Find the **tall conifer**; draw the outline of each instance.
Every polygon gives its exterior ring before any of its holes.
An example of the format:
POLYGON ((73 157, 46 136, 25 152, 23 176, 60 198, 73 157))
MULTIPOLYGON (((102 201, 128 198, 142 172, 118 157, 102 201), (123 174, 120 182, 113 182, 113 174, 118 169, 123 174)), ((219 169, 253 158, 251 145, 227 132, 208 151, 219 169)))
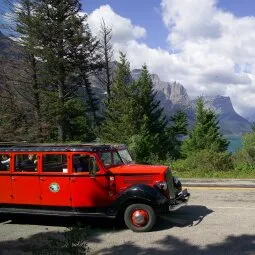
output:
MULTIPOLYGON (((96 39, 92 37, 86 22, 86 15, 80 16, 81 6, 79 0, 43 0, 38 3, 34 22, 36 29, 36 35, 38 47, 40 51, 39 57, 44 66, 44 83, 48 90, 52 95, 55 104, 50 105, 52 113, 51 118, 55 120, 58 128, 58 140, 63 141, 69 138, 68 130, 71 129, 67 126, 72 124, 69 119, 67 107, 69 100, 79 100, 77 93, 79 88, 83 85, 86 87, 91 86, 87 82, 87 78, 92 69, 96 68, 98 59, 96 53, 97 47, 97 43, 96 39)), ((85 111, 82 117, 86 123, 85 111)))
POLYGON ((200 97, 196 102, 196 121, 195 125, 193 129, 189 134, 189 138, 184 141, 182 148, 183 153, 186 157, 190 152, 200 151, 205 149, 212 150, 215 152, 223 152, 227 150, 229 142, 222 135, 219 130, 220 128, 218 123, 216 114, 211 110, 205 108, 204 100, 200 97))
POLYGON ((149 146, 152 154, 161 159, 165 158, 168 152, 169 144, 171 138, 166 133, 166 128, 167 122, 162 107, 160 107, 160 102, 156 100, 156 93, 153 88, 152 79, 145 64, 142 69, 139 77, 135 84, 136 94, 136 98, 139 111, 139 116, 138 120, 139 126, 139 133, 145 135, 144 139, 149 140, 153 143, 149 146))
POLYGON ((171 137, 171 143, 168 144, 170 145, 169 149, 171 156, 172 159, 177 159, 181 157, 181 146, 183 142, 183 136, 187 135, 188 133, 188 129, 187 131, 188 124, 187 117, 184 111, 180 110, 181 111, 177 111, 176 114, 171 117, 171 124, 167 129, 167 133, 170 135, 167 137, 171 137))
POLYGON ((139 78, 135 84, 136 86, 136 99, 140 109, 140 121, 145 123, 142 123, 143 127, 147 129, 150 133, 154 134, 158 134, 163 133, 167 123, 166 118, 164 115, 162 106, 160 108, 160 102, 155 99, 156 93, 153 88, 153 85, 151 77, 147 69, 147 65, 143 65, 139 78))
POLYGON ((118 64, 114 79, 112 88, 111 93, 106 103, 105 120, 102 126, 100 134, 100 138, 104 141, 110 142, 127 143, 131 136, 138 133, 139 130, 137 122, 138 118, 137 101, 135 100, 135 96, 134 84, 131 77, 129 62, 127 61, 125 53, 120 52, 120 60, 118 64))

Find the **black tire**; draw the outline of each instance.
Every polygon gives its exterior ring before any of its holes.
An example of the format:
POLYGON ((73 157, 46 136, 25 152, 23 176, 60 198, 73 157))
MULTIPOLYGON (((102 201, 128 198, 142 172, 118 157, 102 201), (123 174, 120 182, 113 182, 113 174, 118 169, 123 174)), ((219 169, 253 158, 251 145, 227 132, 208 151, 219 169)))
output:
POLYGON ((156 216, 154 211, 152 207, 148 205, 144 204, 132 204, 127 207, 124 213, 124 219, 126 226, 130 229, 135 232, 147 232, 151 230, 154 226, 156 221, 156 216), (148 220, 147 220, 145 225, 139 226, 135 225, 132 220, 132 216, 135 211, 139 211, 140 210, 145 211, 148 216, 148 220))

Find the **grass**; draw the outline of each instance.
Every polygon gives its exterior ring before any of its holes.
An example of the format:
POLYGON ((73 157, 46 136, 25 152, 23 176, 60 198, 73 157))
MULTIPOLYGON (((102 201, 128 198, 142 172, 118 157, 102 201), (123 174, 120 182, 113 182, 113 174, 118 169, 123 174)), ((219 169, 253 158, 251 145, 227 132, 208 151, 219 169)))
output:
POLYGON ((234 179, 255 179, 255 168, 249 168, 251 169, 245 168, 247 169, 241 168, 235 168, 235 169, 227 171, 216 171, 196 170, 186 171, 180 170, 173 170, 173 175, 175 175, 181 178, 205 178, 234 179))

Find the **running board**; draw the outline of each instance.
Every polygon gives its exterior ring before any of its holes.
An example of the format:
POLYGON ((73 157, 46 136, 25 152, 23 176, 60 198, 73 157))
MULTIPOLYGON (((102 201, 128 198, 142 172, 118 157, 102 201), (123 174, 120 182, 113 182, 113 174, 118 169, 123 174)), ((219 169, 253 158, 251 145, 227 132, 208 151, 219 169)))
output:
POLYGON ((89 212, 69 211, 48 210, 44 209, 33 209, 13 208, 0 208, 0 213, 7 214, 19 214, 32 215, 51 216, 71 217, 73 216, 76 217, 76 216, 81 217, 89 217, 108 218, 114 218, 116 217, 112 216, 106 214, 102 212, 94 212, 96 213, 89 212))

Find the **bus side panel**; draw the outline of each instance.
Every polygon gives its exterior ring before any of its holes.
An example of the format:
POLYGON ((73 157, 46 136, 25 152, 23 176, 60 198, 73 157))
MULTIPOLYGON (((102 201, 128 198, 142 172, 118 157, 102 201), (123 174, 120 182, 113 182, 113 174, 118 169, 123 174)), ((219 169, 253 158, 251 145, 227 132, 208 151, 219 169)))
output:
POLYGON ((17 204, 36 205, 40 205, 40 192, 39 179, 38 175, 36 175, 18 174, 12 176, 12 180, 13 198, 13 203, 17 204))
POLYGON ((109 196, 109 192, 107 178, 105 175, 99 175, 94 178, 92 178, 87 174, 80 174, 78 175, 74 175, 74 176, 70 178, 71 193, 72 199, 72 206, 75 207, 102 207, 110 205, 111 202, 109 196))
POLYGON ((45 175, 40 177, 41 195, 41 204, 47 206, 71 206, 70 189, 69 176, 55 176, 45 175))
POLYGON ((8 175, 0 174, 0 204, 2 203, 6 203, 8 204, 12 203, 12 191, 11 178, 9 174, 8 175))

